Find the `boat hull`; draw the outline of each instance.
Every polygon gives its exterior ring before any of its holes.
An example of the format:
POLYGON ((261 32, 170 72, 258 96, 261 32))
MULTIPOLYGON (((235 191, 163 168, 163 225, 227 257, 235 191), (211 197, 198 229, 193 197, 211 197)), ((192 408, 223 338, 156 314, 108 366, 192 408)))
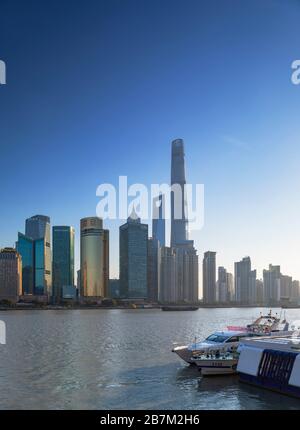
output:
POLYGON ((221 375, 234 374, 238 372, 236 370, 238 361, 237 359, 217 359, 193 359, 193 361, 201 372, 202 376, 217 375, 221 375))
POLYGON ((179 347, 173 348, 172 352, 176 353, 179 357, 187 363, 190 364, 195 364, 192 360, 193 354, 192 356, 192 351, 189 350, 188 347, 184 346, 185 347, 179 347))
POLYGON ((201 368, 201 372, 202 376, 209 376, 228 375, 237 374, 236 368, 234 369, 231 367, 228 368, 224 367, 219 368, 213 367, 209 367, 205 368, 201 368))

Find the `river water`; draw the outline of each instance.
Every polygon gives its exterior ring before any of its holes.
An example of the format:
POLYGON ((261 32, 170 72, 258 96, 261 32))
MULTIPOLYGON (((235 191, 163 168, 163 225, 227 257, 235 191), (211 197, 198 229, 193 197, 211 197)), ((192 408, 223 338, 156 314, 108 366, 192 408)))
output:
MULTIPOLYGON (((197 370, 189 367, 171 352, 173 342, 184 343, 203 338, 212 332, 230 325, 243 325, 258 317, 262 309, 235 309, 203 309, 187 312, 163 312, 159 310, 22 310, 0 312, 0 319, 6 322, 7 336, 7 345, 0 345, 0 409, 198 409, 300 409, 300 401, 239 383, 236 376, 201 378, 197 370)), ((300 310, 286 310, 289 321, 300 319, 300 310)))

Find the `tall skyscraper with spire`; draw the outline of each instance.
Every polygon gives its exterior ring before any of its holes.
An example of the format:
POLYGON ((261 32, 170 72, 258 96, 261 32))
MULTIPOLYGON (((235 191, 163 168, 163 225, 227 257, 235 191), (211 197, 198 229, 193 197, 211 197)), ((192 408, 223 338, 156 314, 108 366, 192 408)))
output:
POLYGON ((161 255, 161 272, 160 277, 161 281, 160 290, 160 296, 163 301, 182 303, 187 302, 194 303, 198 301, 198 257, 192 240, 188 240, 188 218, 186 193, 185 184, 186 186, 184 151, 184 143, 182 139, 177 139, 172 142, 171 177, 171 184, 172 188, 171 197, 171 248, 163 247, 161 255), (172 280, 169 283, 164 281, 168 279, 172 280))
POLYGON ((185 162, 184 143, 182 139, 177 139, 172 142, 171 172, 171 186, 173 186, 171 197, 171 246, 174 247, 178 245, 186 244, 188 237, 187 205, 185 187, 186 183, 185 172, 185 162))

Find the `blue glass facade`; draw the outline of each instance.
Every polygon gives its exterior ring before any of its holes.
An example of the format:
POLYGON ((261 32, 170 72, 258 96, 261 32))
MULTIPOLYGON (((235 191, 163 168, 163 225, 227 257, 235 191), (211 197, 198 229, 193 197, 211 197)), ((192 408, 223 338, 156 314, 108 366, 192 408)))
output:
POLYGON ((139 219, 128 218, 128 222, 120 227, 120 282, 121 296, 127 298, 147 298, 147 267, 148 245, 148 225, 142 224, 139 219))
POLYGON ((40 295, 44 294, 44 278, 45 264, 44 243, 44 239, 40 239, 35 241, 34 245, 35 249, 35 294, 40 295))
POLYGON ((52 231, 53 245, 53 266, 52 271, 53 275, 53 279, 52 283, 53 287, 53 295, 57 301, 62 298, 63 287, 70 286, 74 286, 74 228, 69 226, 54 226, 52 231))
POLYGON ((51 283, 52 279, 51 272, 51 258, 50 235, 50 218, 42 215, 36 215, 26 220, 26 235, 19 233, 18 236, 18 241, 16 245, 18 251, 22 257, 23 262, 23 294, 50 295, 51 293, 51 283))
POLYGON ((23 293, 28 294, 34 294, 34 241, 30 238, 27 237, 21 233, 18 233, 18 241, 16 244, 16 248, 22 258, 22 277, 23 293))

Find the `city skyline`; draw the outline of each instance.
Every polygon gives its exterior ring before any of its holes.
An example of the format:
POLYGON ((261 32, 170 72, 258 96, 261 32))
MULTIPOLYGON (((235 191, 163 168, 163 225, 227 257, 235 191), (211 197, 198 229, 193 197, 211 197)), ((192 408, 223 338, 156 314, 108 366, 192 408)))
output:
MULTIPOLYGON (((297 29, 299 5, 292 1, 281 3, 253 1, 245 7, 241 2, 231 0, 235 13, 223 3, 213 1, 208 4, 192 1, 189 9, 178 1, 172 2, 172 17, 167 8, 155 1, 148 4, 131 1, 132 8, 114 0, 101 8, 100 2, 92 2, 85 11, 75 5, 66 15, 57 13, 58 5, 48 2, 34 7, 17 2, 22 18, 15 27, 15 38, 2 37, 1 57, 7 64, 7 84, 0 87, 0 139, 4 142, 0 162, 0 170, 10 180, 1 188, 2 216, 6 226, 0 226, 1 246, 13 246, 17 238, 15 232, 23 230, 23 220, 36 213, 50 215, 52 225, 73 225, 76 233, 75 268, 79 269, 79 221, 81 217, 94 215, 97 202, 96 189, 100 182, 116 183, 120 174, 128 175, 130 183, 169 182, 170 151, 169 142, 178 137, 184 138, 187 148, 187 174, 190 183, 203 183, 205 187, 205 224, 201 231, 191 236, 200 257, 209 248, 218 253, 218 263, 233 273, 233 264, 249 254, 260 279, 268 264, 281 265, 283 273, 288 273, 296 279, 300 278, 298 259, 300 253, 298 165, 300 128, 298 118, 299 88, 291 83, 291 64, 299 55, 297 29), (57 31, 52 38, 33 38, 29 28, 35 27, 40 34, 51 33, 54 25, 57 31)), ((111 232, 110 243, 111 276, 118 277, 118 227, 127 220, 105 223, 111 232)), ((0 18, 0 33, 9 34, 16 8, 6 1, 5 12, 0 18)))

